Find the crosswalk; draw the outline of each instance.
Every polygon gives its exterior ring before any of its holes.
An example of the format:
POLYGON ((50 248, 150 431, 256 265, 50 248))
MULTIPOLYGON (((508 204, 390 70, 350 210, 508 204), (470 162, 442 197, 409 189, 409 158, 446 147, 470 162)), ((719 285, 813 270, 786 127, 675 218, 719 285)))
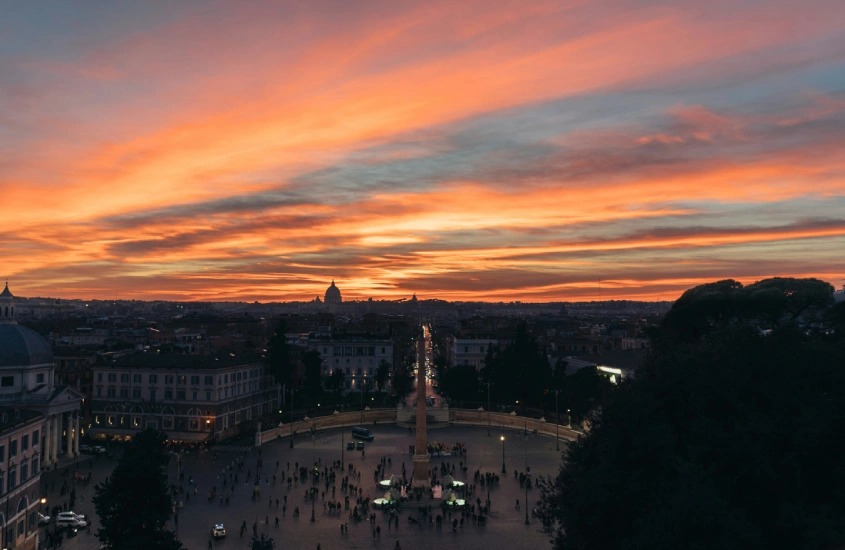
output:
POLYGON ((210 448, 210 452, 218 452, 222 451, 237 452, 251 451, 254 447, 250 445, 217 445, 210 448))

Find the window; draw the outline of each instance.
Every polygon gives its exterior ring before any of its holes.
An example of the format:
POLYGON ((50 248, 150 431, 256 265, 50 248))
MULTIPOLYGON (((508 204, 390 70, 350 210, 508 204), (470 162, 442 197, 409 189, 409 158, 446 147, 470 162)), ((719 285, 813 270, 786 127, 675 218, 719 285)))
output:
POLYGON ((197 400, 198 398, 198 392, 196 391, 192 391, 192 400, 197 400))
POLYGON ((381 349, 381 353, 384 354, 386 353, 386 348, 382 347, 381 349))
POLYGON ((205 397, 206 401, 211 401, 212 399, 212 392, 210 391, 206 391, 205 393, 205 397))
POLYGON ((205 385, 214 385, 213 376, 205 376, 205 377, 204 381, 205 385))
POLYGON ((177 393, 177 399, 183 400, 186 399, 186 391, 184 390, 178 390, 177 393))
POLYGON ((121 388, 120 391, 120 397, 125 398, 127 398, 129 394, 129 392, 128 388, 121 388))
POLYGON ((347 376, 350 375, 350 369, 348 366, 345 370, 345 373, 347 376))
POLYGON ((151 402, 155 402, 156 400, 156 390, 154 389, 150 389, 149 392, 150 396, 150 400, 151 402))
POLYGON ((37 455, 32 458, 32 475, 35 476, 39 471, 39 459, 37 455))
POLYGON ((38 446, 40 441, 39 435, 39 429, 38 431, 37 429, 33 431, 32 438, 32 446, 34 447, 38 446))
POLYGON ((5 445, 0 445, 0 462, 4 462, 6 457, 5 456, 5 445))
POLYGON ((44 383, 45 377, 44 373, 38 373, 36 376, 36 383, 44 383))
POLYGON ((197 419, 191 419, 190 422, 190 429, 193 430, 198 430, 199 428, 199 423, 197 419))
POLYGON ((102 395, 102 388, 98 387, 97 389, 96 387, 96 395, 97 397, 101 397, 102 395))
POLYGON ((108 425, 114 425, 115 421, 115 416, 113 415, 108 415, 107 417, 107 421, 108 425))
POLYGON ((163 419, 163 424, 164 428, 168 429, 172 429, 173 427, 173 418, 169 417, 163 419))
POLYGON ((157 375, 155 374, 150 374, 148 378, 149 383, 153 384, 156 383, 157 383, 157 375))
POLYGON ((18 441, 16 440, 11 440, 9 446, 9 458, 13 457, 17 455, 18 447, 18 441))
POLYGON ((25 434, 21 436, 21 451, 24 451, 28 450, 29 446, 29 434, 25 434))
POLYGON ((180 385, 184 385, 186 382, 186 376, 184 375, 179 375, 177 378, 177 383, 180 385))
POLYGON ((140 374, 134 374, 133 377, 133 383, 141 383, 142 381, 142 375, 140 374))
POLYGON ((224 383, 228 383, 228 374, 226 375, 224 375, 224 383))
POLYGON ((20 537, 24 535, 25 529, 25 521, 26 520, 22 519, 18 521, 17 530, 17 536, 20 537))
POLYGON ((121 383, 129 383, 129 374, 123 373, 120 375, 120 379, 121 383))
POLYGON ((138 399, 136 398, 141 398, 141 389, 139 388, 133 388, 132 393, 132 397, 138 399))
POLYGON ((100 418, 97 414, 94 418, 94 422, 95 424, 99 424, 100 422, 100 418))
POLYGON ((164 380, 165 384, 172 384, 173 382, 173 375, 165 375, 165 379, 164 380))
POLYGON ((13 387, 14 385, 14 376, 4 376, 0 378, 0 387, 13 387))
POLYGON ((20 467, 20 481, 21 483, 25 482, 28 478, 29 469, 28 468, 28 464, 26 461, 22 461, 20 467))
POLYGON ((116 374, 114 373, 108 373, 107 378, 108 382, 115 382, 116 380, 116 374))
POLYGON ((237 374, 237 380, 240 381, 242 380, 242 374, 243 373, 239 372, 237 374))
POLYGON ((97 373, 97 380, 98 382, 102 382, 103 380, 102 373, 100 372, 101 373, 97 373))
POLYGON ((199 385, 200 381, 200 377, 198 376, 191 376, 191 384, 194 385, 199 385))
POLYGON ((14 489, 17 485, 17 470, 13 468, 8 473, 8 491, 14 489))
POLYGON ((169 389, 165 389, 164 394, 164 399, 172 399, 173 397, 173 391, 169 389))
POLYGON ((140 417, 133 417, 132 421, 133 425, 133 427, 140 427, 140 417))
POLYGON ((116 389, 112 387, 113 388, 108 388, 107 392, 107 396, 110 397, 115 397, 116 393, 116 389))

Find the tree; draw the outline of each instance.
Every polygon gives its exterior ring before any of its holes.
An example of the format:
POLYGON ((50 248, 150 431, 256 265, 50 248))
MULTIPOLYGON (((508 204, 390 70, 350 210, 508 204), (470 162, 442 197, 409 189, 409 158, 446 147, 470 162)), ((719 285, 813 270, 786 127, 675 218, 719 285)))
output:
POLYGON ((274 550, 276 545, 272 537, 269 537, 262 533, 259 538, 259 535, 254 534, 250 542, 250 550, 274 550))
POLYGON ((691 289, 676 303, 652 337, 652 349, 633 380, 626 380, 603 400, 590 432, 569 446, 558 476, 542 479, 539 516, 556 549, 771 548, 826 549, 845 545, 845 502, 840 498, 845 488, 845 474, 839 466, 845 443, 839 435, 845 424, 845 331, 829 330, 839 314, 813 280, 784 281, 770 280, 745 287, 729 280, 691 289), (608 529, 607 518, 613 518, 613 529, 608 529))
POLYGON ((304 379, 303 390, 311 397, 318 397, 322 392, 322 376, 321 372, 322 366, 322 359, 318 351, 314 350, 310 350, 304 356, 302 360, 304 365, 304 379))
POLYGON ((290 346, 288 345, 286 337, 287 325, 285 321, 281 320, 274 334, 270 340, 268 346, 268 354, 267 361, 269 373, 272 375, 278 384, 290 386, 293 379, 294 368, 290 358, 290 346))
POLYGON ((402 367, 394 369, 392 386, 394 394, 396 395, 398 399, 402 399, 408 395, 413 389, 414 378, 413 376, 406 367, 402 367))
POLYGON ((332 374, 327 378, 326 383, 326 388, 327 390, 336 392, 338 396, 341 395, 345 386, 345 374, 340 368, 336 368, 332 374))
POLYGON ((471 365, 457 365, 444 370, 440 376, 439 386, 439 390, 441 394, 452 399, 461 400, 476 400, 479 396, 479 373, 475 366, 471 365))
POLYGON ((385 386, 389 379, 391 366, 388 362, 382 359, 379 364, 376 371, 375 380, 377 387, 378 391, 381 392, 383 386, 385 386))
POLYGON ((171 515, 172 501, 169 495, 166 468, 170 458, 164 448, 167 434, 151 429, 147 429, 135 435, 115 468, 106 480, 96 486, 93 501, 101 526, 97 531, 97 537, 104 548, 118 550, 146 550, 150 548, 169 550, 180 550, 182 545, 173 532, 163 528, 171 515))
POLYGON ((551 381, 552 372, 545 354, 529 332, 525 322, 519 322, 513 341, 501 351, 494 348, 488 349, 482 370, 483 383, 491 382, 492 386, 491 390, 494 400, 502 403, 519 401, 523 406, 541 404, 551 381))
POLYGON ((604 397, 608 395, 613 386, 608 377, 593 367, 586 367, 580 369, 571 375, 565 377, 563 382, 566 408, 570 409, 570 416, 576 422, 581 422, 589 413, 595 409, 604 397))

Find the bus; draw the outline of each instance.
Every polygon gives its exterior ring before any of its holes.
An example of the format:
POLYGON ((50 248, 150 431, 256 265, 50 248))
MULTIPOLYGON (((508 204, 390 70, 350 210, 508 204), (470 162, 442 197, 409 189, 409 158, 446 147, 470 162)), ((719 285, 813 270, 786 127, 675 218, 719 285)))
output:
POLYGON ((352 432, 352 436, 355 438, 371 441, 375 438, 370 430, 363 427, 353 427, 352 432))

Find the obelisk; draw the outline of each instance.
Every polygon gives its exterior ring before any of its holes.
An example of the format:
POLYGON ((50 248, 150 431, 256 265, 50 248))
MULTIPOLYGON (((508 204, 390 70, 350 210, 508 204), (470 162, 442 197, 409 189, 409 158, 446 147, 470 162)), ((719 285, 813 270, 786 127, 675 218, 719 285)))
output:
POLYGON ((418 334, 417 352, 418 360, 417 385, 416 437, 416 446, 413 458, 414 466, 412 484, 412 488, 430 488, 429 465, 429 457, 427 453, 426 414, 426 386, 425 337, 424 330, 421 329, 418 334))

